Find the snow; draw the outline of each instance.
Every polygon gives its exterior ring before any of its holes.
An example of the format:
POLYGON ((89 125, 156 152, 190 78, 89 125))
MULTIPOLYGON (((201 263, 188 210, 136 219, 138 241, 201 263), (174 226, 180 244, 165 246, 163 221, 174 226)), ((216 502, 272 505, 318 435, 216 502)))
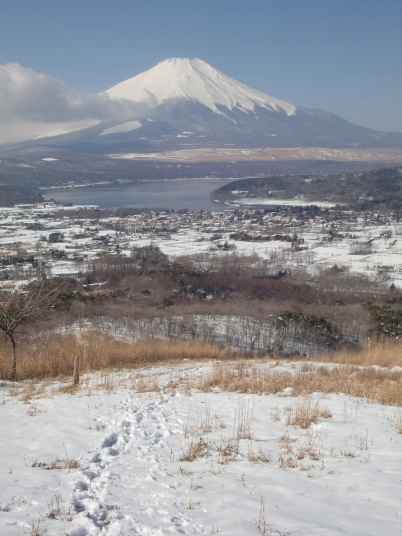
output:
POLYGON ((296 107, 284 101, 280 100, 258 91, 238 82, 199 59, 193 58, 172 58, 163 61, 149 70, 116 85, 105 92, 111 99, 126 99, 137 102, 145 103, 149 106, 156 107, 167 101, 178 98, 198 102, 219 114, 224 114, 217 106, 223 106, 231 110, 236 108, 248 113, 254 111, 255 107, 259 106, 269 110, 294 115, 296 111, 296 107))
POLYGON ((45 161, 56 161, 59 159, 55 158, 49 157, 47 158, 43 158, 40 160, 45 161))
POLYGON ((100 135, 114 134, 116 133, 127 132, 135 130, 139 128, 141 128, 142 124, 139 121, 135 120, 133 121, 125 122, 125 123, 114 126, 106 129, 101 132, 100 135))
MULTIPOLYGON (((306 430, 286 424, 285 407, 298 403, 288 389, 278 395, 242 395, 217 391, 208 393, 162 388, 172 379, 178 381, 201 376, 211 371, 211 365, 186 362, 178 367, 159 367, 85 377, 82 391, 72 395, 56 392, 57 382, 47 385, 41 395, 31 397, 15 396, 17 388, 5 381, 0 388, 0 416, 2 421, 0 511, 0 535, 5 536, 29 534, 29 527, 39 526, 42 535, 103 536, 190 534, 259 535, 256 523, 261 511, 261 496, 265 501, 265 517, 274 534, 369 536, 398 536, 402 528, 400 469, 402 463, 401 436, 396 433, 396 424, 401 417, 399 408, 383 406, 342 394, 311 395, 320 408, 330 410, 332 418, 323 418, 306 430), (241 409, 250 415, 250 439, 239 439, 239 452, 232 461, 218 452, 219 447, 232 445, 241 409), (282 439, 287 436, 294 452, 308 445, 320 453, 316 461, 306 457, 298 462, 298 467, 279 467, 287 456, 282 439), (154 393, 137 393, 138 374, 160 382, 162 391, 154 393), (192 462, 181 460, 188 451, 191 440, 203 443, 209 453, 192 462), (79 468, 48 470, 51 461, 68 459, 79 461, 79 468), (249 462, 249 453, 262 451, 269 461, 249 462)), ((282 362, 275 370, 299 373, 299 363, 282 362)), ((271 367, 270 362, 259 367, 271 367)))
MULTIPOLYGON (((242 198, 236 199, 235 205, 257 205, 294 206, 309 206, 313 205, 321 207, 328 207, 326 208, 334 207, 337 203, 333 203, 324 201, 307 201, 299 199, 288 200, 284 199, 266 198, 257 198, 242 198)), ((230 203, 231 205, 234 203, 230 203)))
POLYGON ((85 129, 99 124, 101 120, 91 119, 87 119, 83 120, 79 120, 68 122, 55 122, 50 125, 47 123, 34 123, 35 127, 34 131, 29 133, 29 138, 34 139, 40 139, 46 137, 50 137, 57 136, 85 129))
MULTIPOLYGON (((130 255, 132 248, 146 246, 150 244, 158 245, 167 256, 206 254, 214 256, 224 254, 226 250, 209 251, 227 240, 236 246, 236 251, 241 255, 255 255, 269 261, 273 267, 292 270, 302 267, 312 274, 318 274, 336 264, 356 273, 362 273, 376 281, 382 281, 389 287, 392 283, 398 288, 402 288, 402 224, 387 218, 382 222, 372 221, 368 223, 361 217, 357 221, 339 220, 334 226, 321 218, 326 215, 322 212, 315 221, 306 221, 301 227, 291 218, 283 219, 279 216, 272 216, 266 226, 256 225, 245 222, 229 221, 231 211, 211 213, 212 218, 206 226, 195 213, 170 215, 170 225, 179 227, 179 231, 171 234, 171 240, 149 231, 133 232, 128 230, 124 237, 125 245, 121 247, 124 254, 130 255), (256 235, 266 232, 270 235, 278 223, 284 224, 286 232, 304 240, 302 247, 307 249, 303 251, 292 251, 290 242, 273 240, 269 241, 230 241, 230 233, 246 231, 256 235), (370 254, 358 255, 351 253, 351 245, 356 241, 364 242, 373 241, 373 250, 370 254), (328 233, 331 228, 344 237, 328 241, 328 233), (215 229, 223 235, 220 240, 210 242, 215 229), (380 270, 384 265, 394 268, 387 271, 380 270)), ((2 252, 8 254, 15 249, 17 243, 31 253, 36 254, 38 245, 45 251, 48 245, 41 241, 56 229, 65 234, 65 241, 57 244, 57 249, 65 250, 68 258, 61 266, 53 261, 49 264, 62 271, 80 270, 87 271, 87 267, 75 263, 72 257, 75 253, 92 259, 105 253, 103 246, 92 240, 92 235, 77 241, 72 241, 72 236, 83 231, 71 218, 52 219, 51 225, 45 215, 56 211, 71 210, 71 206, 61 207, 48 202, 36 206, 22 205, 15 208, 2 207, 0 211, 2 252), (34 221, 42 225, 42 230, 26 229, 26 225, 34 221)), ((140 215, 130 220, 134 226, 146 226, 152 215, 140 215)), ((96 205, 74 205, 75 209, 96 207, 96 205)), ((99 223, 105 231, 108 218, 99 223)), ((91 222, 85 222, 93 231, 91 222)), ((277 205, 280 200, 271 200, 277 205)), ((295 200, 295 204, 300 204, 301 200, 295 200)))

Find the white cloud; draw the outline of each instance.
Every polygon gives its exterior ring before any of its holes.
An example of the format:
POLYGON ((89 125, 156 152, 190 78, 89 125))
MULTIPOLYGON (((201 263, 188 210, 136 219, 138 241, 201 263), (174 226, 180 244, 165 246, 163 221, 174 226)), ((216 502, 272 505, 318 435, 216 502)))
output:
POLYGON ((15 63, 0 65, 0 143, 15 141, 43 136, 47 132, 67 132, 96 124, 101 121, 125 121, 135 118, 144 108, 129 101, 118 101, 112 100, 105 94, 90 94, 71 88, 63 81, 45 74, 39 73, 15 63))

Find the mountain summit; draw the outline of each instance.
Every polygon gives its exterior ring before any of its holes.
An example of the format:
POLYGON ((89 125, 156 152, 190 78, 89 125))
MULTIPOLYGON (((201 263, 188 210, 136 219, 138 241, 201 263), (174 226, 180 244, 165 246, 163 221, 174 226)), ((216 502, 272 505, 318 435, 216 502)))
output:
POLYGON ((98 95, 97 109, 103 106, 105 110, 104 119, 97 119, 89 127, 73 131, 68 123, 64 135, 47 134, 46 143, 72 148, 79 151, 104 154, 128 152, 160 152, 181 149, 221 147, 249 148, 324 147, 330 148, 355 147, 402 147, 402 134, 381 132, 358 126, 336 115, 320 110, 302 108, 270 96, 236 81, 200 59, 190 58, 171 58, 161 62, 149 70, 120 83, 98 95))
POLYGON ((320 110, 302 108, 273 97, 238 82, 200 59, 192 58, 173 58, 165 60, 148 70, 116 85, 103 93, 112 102, 126 102, 144 111, 123 121, 100 125, 91 134, 91 143, 110 144, 114 152, 143 150, 160 151, 184 148, 233 146, 241 148, 260 147, 279 147, 312 146, 337 148, 354 146, 371 147, 402 146, 402 134, 381 132, 358 126, 333 114, 320 110), (98 135, 96 141, 92 136, 96 131, 98 135))
POLYGON ((296 107, 291 104, 274 98, 240 83, 214 68, 202 60, 194 58, 172 58, 163 61, 147 71, 120 83, 105 92, 111 99, 127 99, 132 101, 145 103, 153 108, 173 99, 181 99, 198 103, 219 114, 223 114, 221 107, 225 107, 230 110, 236 108, 245 112, 253 111, 258 106, 270 111, 281 112, 290 115, 295 115, 296 107))

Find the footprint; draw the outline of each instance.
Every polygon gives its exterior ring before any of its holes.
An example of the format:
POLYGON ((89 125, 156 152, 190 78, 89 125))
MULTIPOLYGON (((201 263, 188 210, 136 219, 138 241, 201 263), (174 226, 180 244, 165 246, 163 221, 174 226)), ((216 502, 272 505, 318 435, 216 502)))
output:
POLYGON ((91 463, 100 464, 102 462, 102 458, 100 454, 101 453, 95 453, 90 460, 91 463))
POLYGON ((116 433, 112 433, 112 434, 105 438, 102 444, 102 448, 106 448, 111 447, 117 443, 118 439, 118 437, 116 433))
POLYGON ((76 488, 77 490, 86 491, 90 488, 89 487, 87 483, 83 481, 78 481, 76 484, 76 488))
POLYGON ((87 470, 89 471, 84 471, 83 474, 85 476, 90 480, 91 480, 95 479, 98 475, 97 473, 87 470))

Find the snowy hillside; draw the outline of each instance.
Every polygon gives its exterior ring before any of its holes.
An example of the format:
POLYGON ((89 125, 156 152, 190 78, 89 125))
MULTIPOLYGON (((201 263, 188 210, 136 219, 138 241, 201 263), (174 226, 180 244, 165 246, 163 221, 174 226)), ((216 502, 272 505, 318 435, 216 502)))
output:
MULTIPOLYGON (((188 381, 200 385, 214 371, 212 365, 187 362, 178 367, 156 367, 85 378, 78 393, 56 382, 44 385, 2 383, 0 413, 2 422, 0 512, 0 535, 61 536, 163 536, 171 534, 220 534, 230 536, 320 535, 331 536, 398 536, 402 529, 400 481, 402 428, 400 408, 380 405, 343 394, 314 394, 294 398, 290 386, 277 394, 262 395, 225 392, 218 387, 204 392, 188 381), (312 415, 309 421, 299 419, 302 413, 312 415)), ((306 374, 306 363, 269 362, 252 365, 256 374, 306 374)))
POLYGON ((200 59, 192 58, 172 58, 161 62, 149 70, 120 83, 106 91, 107 95, 113 99, 126 99, 147 104, 153 108, 172 99, 184 99, 202 104, 217 113, 222 113, 215 105, 221 105, 231 110, 237 108, 246 112, 254 110, 257 105, 271 111, 284 112, 288 115, 294 115, 296 107, 239 83, 200 59))

